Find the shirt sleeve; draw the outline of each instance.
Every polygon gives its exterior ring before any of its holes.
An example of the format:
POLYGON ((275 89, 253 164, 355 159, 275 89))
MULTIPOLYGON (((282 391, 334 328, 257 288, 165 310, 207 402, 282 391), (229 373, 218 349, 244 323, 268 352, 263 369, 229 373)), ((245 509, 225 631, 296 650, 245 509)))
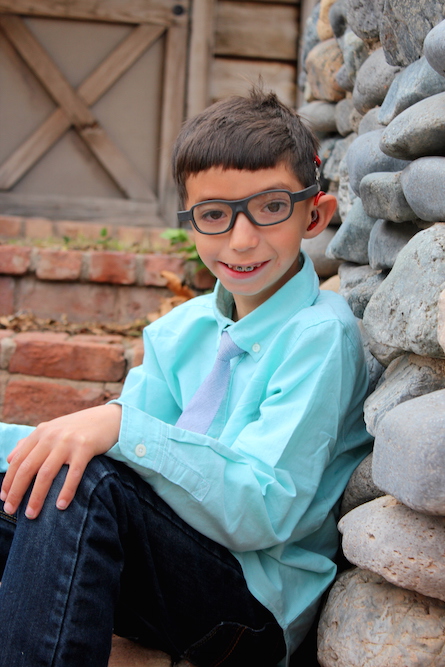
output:
POLYGON ((176 512, 192 526, 212 539, 235 551, 245 551, 265 549, 292 539, 300 540, 320 527, 342 492, 351 472, 367 451, 363 447, 369 440, 363 428, 362 407, 367 384, 367 373, 360 347, 347 335, 341 322, 331 321, 308 327, 293 344, 292 348, 271 376, 256 418, 246 423, 232 442, 224 433, 217 439, 183 430, 145 411, 141 396, 155 390, 159 397, 172 401, 171 395, 157 371, 152 375, 148 372, 149 364, 136 370, 127 389, 118 401, 123 407, 119 441, 107 454, 113 458, 123 461, 145 478, 176 512))
POLYGON ((8 469, 7 457, 19 440, 30 434, 34 429, 35 427, 2 423, 0 422, 0 472, 4 472, 8 469))

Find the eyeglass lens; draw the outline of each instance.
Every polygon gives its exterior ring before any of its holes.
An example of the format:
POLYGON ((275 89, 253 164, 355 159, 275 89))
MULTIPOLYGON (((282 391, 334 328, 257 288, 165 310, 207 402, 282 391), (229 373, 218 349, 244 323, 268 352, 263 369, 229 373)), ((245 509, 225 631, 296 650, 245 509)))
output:
MULTIPOLYGON (((255 222, 260 225, 272 225, 283 221, 289 217, 292 209, 292 202, 289 193, 285 191, 277 191, 279 192, 261 193, 256 196, 251 198, 247 203, 247 209, 250 215, 255 222)), ((220 233, 227 230, 230 226, 232 218, 232 212, 234 209, 230 203, 226 202, 211 201, 195 205, 193 208, 193 218, 199 230, 205 233, 220 233)))

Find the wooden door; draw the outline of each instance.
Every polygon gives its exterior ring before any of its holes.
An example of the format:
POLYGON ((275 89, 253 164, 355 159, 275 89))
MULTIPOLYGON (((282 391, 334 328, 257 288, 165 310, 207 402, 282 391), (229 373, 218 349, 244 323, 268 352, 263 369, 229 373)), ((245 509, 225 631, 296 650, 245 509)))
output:
POLYGON ((3 119, 0 131, 0 213, 49 217, 55 219, 104 219, 120 224, 175 225, 176 197, 170 173, 170 150, 184 116, 185 81, 189 0, 182 0, 176 4, 166 0, 0 0, 0 115, 3 119))

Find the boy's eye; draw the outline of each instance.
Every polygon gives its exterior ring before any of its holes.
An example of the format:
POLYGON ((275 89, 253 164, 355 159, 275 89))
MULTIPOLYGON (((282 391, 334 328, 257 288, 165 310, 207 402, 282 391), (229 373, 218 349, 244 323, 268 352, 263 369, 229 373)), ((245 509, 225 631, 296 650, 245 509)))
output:
POLYGON ((215 206, 205 205, 198 205, 194 210, 194 218, 197 223, 206 224, 210 225, 220 223, 226 223, 228 218, 230 221, 231 211, 230 207, 222 206, 215 207, 215 206))
POLYGON ((265 207, 265 210, 271 213, 278 213, 282 211, 286 206, 286 203, 282 201, 274 201, 267 203, 265 207))
POLYGON ((201 214, 202 218, 208 221, 217 221, 221 220, 224 216, 225 215, 223 211, 215 209, 215 210, 208 211, 201 214))

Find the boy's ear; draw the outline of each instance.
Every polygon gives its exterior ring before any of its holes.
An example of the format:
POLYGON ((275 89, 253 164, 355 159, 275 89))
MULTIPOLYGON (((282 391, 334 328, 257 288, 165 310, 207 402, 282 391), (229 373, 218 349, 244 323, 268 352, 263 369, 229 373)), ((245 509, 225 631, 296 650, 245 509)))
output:
POLYGON ((335 196, 321 192, 314 198, 314 202, 310 212, 311 217, 306 230, 302 238, 308 239, 313 238, 320 234, 327 227, 335 212, 337 205, 337 200, 335 196))

